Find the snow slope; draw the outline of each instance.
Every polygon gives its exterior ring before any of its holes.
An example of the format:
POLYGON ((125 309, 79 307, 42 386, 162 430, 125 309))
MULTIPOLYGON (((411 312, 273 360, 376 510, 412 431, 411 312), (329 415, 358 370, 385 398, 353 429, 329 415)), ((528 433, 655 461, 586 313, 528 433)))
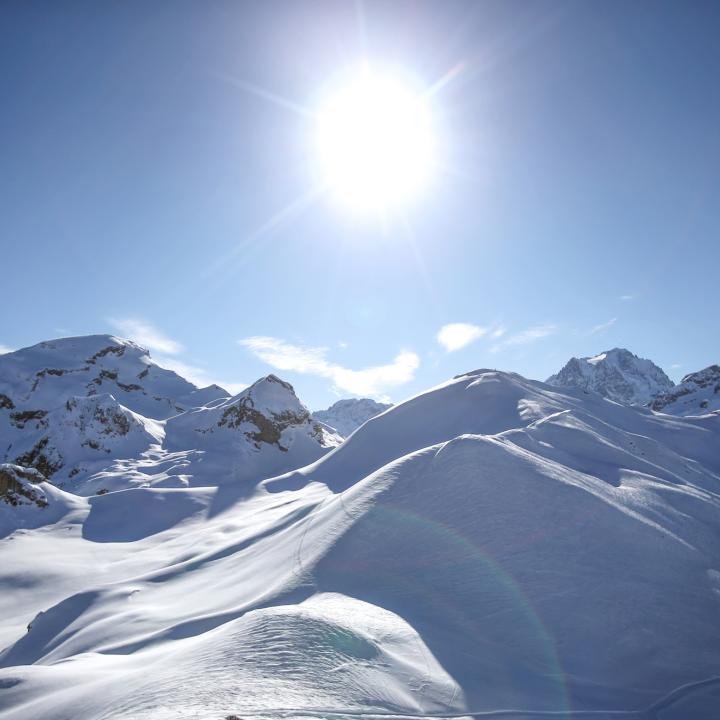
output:
POLYGON ((649 360, 640 358, 625 349, 615 348, 592 357, 580 358, 573 357, 557 374, 548 378, 547 383, 552 385, 576 387, 596 392, 616 402, 634 405, 647 405, 658 395, 670 391, 674 384, 661 369, 649 360))
POLYGON ((387 410, 392 405, 377 402, 369 398, 355 399, 341 399, 327 409, 313 413, 313 417, 317 420, 336 430, 339 435, 345 438, 352 434, 355 430, 371 418, 387 410))
POLYGON ((657 396, 650 404, 653 410, 676 415, 697 415, 720 410, 720 366, 712 365, 702 370, 686 375, 679 384, 666 393, 657 396))
MULTIPOLYGON (((0 719, 7 720, 138 718, 325 717, 386 713, 415 716, 490 713, 516 718, 579 717, 578 711, 593 711, 592 718, 708 720, 718 715, 720 653, 720 415, 681 418, 614 403, 576 388, 550 386, 502 372, 480 370, 455 378, 368 421, 345 442, 313 464, 254 485, 215 483, 215 487, 134 487, 78 501, 58 522, 10 533, 0 544, 0 607, 0 719)), ((189 424, 219 435, 224 409, 189 424)))

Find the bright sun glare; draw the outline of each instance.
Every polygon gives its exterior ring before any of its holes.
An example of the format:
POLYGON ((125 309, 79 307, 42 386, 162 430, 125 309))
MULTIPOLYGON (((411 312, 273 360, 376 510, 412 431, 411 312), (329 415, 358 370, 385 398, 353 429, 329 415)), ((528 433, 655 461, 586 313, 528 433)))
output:
POLYGON ((419 92, 408 82, 396 75, 377 75, 369 70, 364 70, 328 101, 318 114, 317 139, 323 181, 343 203, 355 209, 383 211, 412 199, 429 179, 433 164, 434 149, 431 110, 426 94, 419 92))

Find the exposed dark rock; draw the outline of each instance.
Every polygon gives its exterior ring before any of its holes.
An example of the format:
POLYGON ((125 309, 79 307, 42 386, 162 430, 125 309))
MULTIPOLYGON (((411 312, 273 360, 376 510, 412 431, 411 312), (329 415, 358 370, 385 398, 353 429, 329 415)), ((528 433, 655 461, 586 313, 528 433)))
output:
POLYGON ((124 384, 118 381, 115 383, 122 389, 128 392, 133 391, 142 391, 142 387, 136 384, 124 384))
POLYGON ((26 410, 13 413, 11 413, 10 418, 13 424, 20 429, 24 429, 26 423, 33 421, 39 421, 44 419, 47 415, 47 411, 41 410, 26 410))
POLYGON ((105 356, 109 354, 113 354, 119 357, 123 355, 125 351, 125 345, 121 345, 119 346, 110 346, 102 349, 96 353, 86 360, 87 363, 94 364, 96 360, 105 356))
POLYGON ((1 464, 0 469, 0 500, 12 506, 34 504, 41 508, 47 507, 48 503, 43 494, 31 486, 45 481, 46 479, 38 470, 11 464, 1 464))
MULTIPOLYGON (((310 420, 309 412, 296 413, 289 410, 267 417, 252 407, 252 400, 247 396, 242 401, 227 408, 224 412, 218 424, 221 427, 225 426, 235 429, 245 422, 255 425, 258 431, 249 431, 245 432, 246 437, 254 442, 256 447, 260 449, 260 443, 275 445, 282 451, 288 450, 279 443, 282 432, 290 426, 302 424, 310 420)), ((285 386, 292 388, 289 384, 277 380, 285 386)))
POLYGON ((48 437, 44 437, 35 444, 31 450, 15 458, 15 464, 27 467, 35 468, 43 474, 46 478, 50 477, 62 467, 62 461, 53 461, 46 453, 48 442, 48 437))

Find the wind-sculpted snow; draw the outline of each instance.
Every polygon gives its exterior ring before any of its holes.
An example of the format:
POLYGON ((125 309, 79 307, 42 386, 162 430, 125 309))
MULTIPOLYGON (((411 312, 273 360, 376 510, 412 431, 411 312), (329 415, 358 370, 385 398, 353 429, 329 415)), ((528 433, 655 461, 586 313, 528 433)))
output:
MULTIPOLYGON (((284 387, 271 385, 197 413, 185 427, 179 419, 165 423, 166 439, 201 429, 205 444, 194 450, 151 450, 134 463, 119 460, 103 474, 109 493, 67 507, 57 521, 11 532, 0 544, 0 595, 0 720, 92 720, 119 719, 396 716, 583 717, 643 720, 715 720, 719 694, 720 640, 720 416, 680 418, 616 404, 581 389, 553 387, 501 372, 481 370, 463 375, 394 407, 364 424, 345 442, 308 467, 257 483, 220 481, 212 468, 227 468, 217 456, 240 435, 278 453, 290 445, 282 425, 286 403, 272 404, 284 387), (248 411, 260 410, 277 425, 249 427, 248 411), (140 474, 152 479, 148 488, 138 487, 140 474)), ((38 516, 52 507, 24 508, 38 516)))

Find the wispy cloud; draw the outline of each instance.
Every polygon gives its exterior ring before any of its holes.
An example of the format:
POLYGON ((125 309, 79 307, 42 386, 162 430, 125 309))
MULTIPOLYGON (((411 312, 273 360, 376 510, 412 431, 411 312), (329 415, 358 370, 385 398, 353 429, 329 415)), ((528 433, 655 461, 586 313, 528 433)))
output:
POLYGON ((399 353, 390 364, 353 370, 327 360, 327 347, 307 347, 290 344, 279 338, 260 336, 241 339, 237 342, 264 362, 279 370, 290 371, 322 377, 330 379, 337 388, 355 395, 382 396, 387 389, 401 385, 412 380, 419 365, 419 358, 415 353, 406 351, 399 353))
POLYGON ((635 300, 636 296, 632 294, 624 294, 626 295, 622 295, 618 298, 622 301, 630 301, 635 300))
POLYGON ((14 351, 14 349, 10 347, 0 343, 0 355, 9 353, 14 351))
POLYGON ((487 333, 487 329, 470 323, 451 323, 443 326, 437 334, 436 339, 438 343, 444 347, 447 352, 453 352, 465 347, 480 338, 487 333))
POLYGON ((672 369, 679 369, 683 367, 683 364, 681 363, 674 363, 669 367, 672 369))
POLYGON ((491 352, 496 352, 509 347, 516 347, 526 345, 556 333, 558 329, 556 325, 550 324, 532 326, 524 330, 510 335, 506 337, 491 348, 491 352))
POLYGON ((151 350, 172 355, 178 354, 184 351, 184 346, 177 341, 170 338, 145 320, 136 318, 109 318, 110 324, 124 336, 151 350))
POLYGON ((492 339, 498 339, 503 336, 506 332, 506 328, 499 326, 492 330, 491 335, 492 339))
POLYGON ((592 335, 604 332, 611 328, 617 322, 617 318, 612 318, 606 322, 596 325, 589 329, 586 334, 588 335, 592 335))
POLYGON ((188 381, 200 387, 216 384, 222 387, 232 394, 236 394, 245 388, 247 384, 220 380, 212 372, 207 369, 185 361, 177 356, 186 351, 185 347, 179 342, 169 337, 147 320, 136 318, 109 318, 108 322, 121 334, 153 352, 152 358, 154 362, 164 368, 172 370, 188 381))
POLYGON ((176 357, 154 356, 153 361, 158 365, 167 369, 172 370, 185 379, 200 387, 205 387, 212 384, 219 385, 233 395, 237 394, 242 390, 247 387, 247 384, 219 380, 210 372, 205 368, 184 362, 176 357))

